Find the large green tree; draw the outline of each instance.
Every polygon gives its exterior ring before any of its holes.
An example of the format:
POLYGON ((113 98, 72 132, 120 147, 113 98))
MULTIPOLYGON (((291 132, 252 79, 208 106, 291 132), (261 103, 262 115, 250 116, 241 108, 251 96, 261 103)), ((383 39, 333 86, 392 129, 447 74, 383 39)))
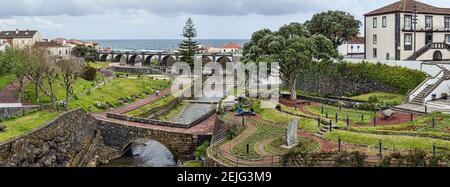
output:
POLYGON ((179 45, 181 56, 181 61, 185 62, 193 66, 194 62, 194 58, 195 52, 198 48, 199 43, 193 40, 195 39, 197 35, 197 30, 196 32, 195 26, 191 18, 188 18, 184 27, 182 36, 185 38, 179 45))
POLYGON ((80 57, 85 59, 85 61, 90 62, 95 62, 96 59, 98 59, 99 55, 98 51, 95 48, 91 46, 84 46, 78 45, 73 48, 72 52, 75 57, 80 57))
POLYGON ((244 45, 244 55, 247 60, 258 62, 262 59, 272 59, 277 61, 280 65, 281 79, 286 83, 290 90, 292 100, 297 100, 296 88, 298 75, 318 61, 330 61, 334 58, 338 58, 339 56, 331 41, 322 35, 312 35, 301 23, 292 23, 282 27, 277 31, 273 32, 267 29, 265 29, 255 32, 252 36, 251 41, 244 45))
POLYGON ((321 34, 325 36, 332 41, 335 48, 341 45, 345 41, 357 36, 357 35, 362 24, 359 20, 356 20, 354 16, 348 13, 341 11, 330 11, 326 12, 319 13, 314 15, 311 20, 306 22, 305 24, 310 32, 313 34, 321 34))

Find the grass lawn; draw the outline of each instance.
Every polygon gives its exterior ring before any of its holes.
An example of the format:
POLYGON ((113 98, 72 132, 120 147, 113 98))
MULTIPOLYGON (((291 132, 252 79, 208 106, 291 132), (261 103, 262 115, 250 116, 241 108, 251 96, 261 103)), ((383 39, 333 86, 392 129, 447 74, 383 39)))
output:
POLYGON ((311 133, 315 133, 319 131, 320 130, 317 124, 317 121, 312 119, 304 118, 299 117, 280 112, 274 109, 264 109, 259 114, 261 115, 263 119, 274 123, 282 128, 286 128, 290 122, 291 118, 297 118, 299 119, 298 124, 299 129, 304 130, 305 130, 311 133))
POLYGON ((104 62, 96 61, 95 63, 89 62, 89 66, 91 67, 98 68, 102 69, 108 67, 108 64, 109 66, 110 62, 104 62))
POLYGON ((186 102, 181 102, 178 104, 167 113, 163 115, 158 117, 159 120, 167 121, 171 121, 176 120, 179 116, 185 109, 188 105, 188 103, 186 102))
POLYGON ((137 117, 148 117, 146 116, 145 116, 147 112, 153 109, 164 105, 175 99, 175 97, 171 95, 167 95, 169 96, 163 97, 153 102, 135 110, 126 113, 126 115, 137 117))
POLYGON ((257 131, 245 140, 241 142, 232 149, 232 153, 237 156, 238 156, 251 160, 258 160, 262 158, 262 156, 257 153, 255 149, 256 149, 256 144, 264 139, 281 137, 285 134, 285 129, 265 124, 258 122, 251 118, 250 123, 251 123, 255 124, 257 128, 257 131), (249 154, 247 154, 247 145, 249 145, 249 154))
POLYGON ((20 135, 27 133, 53 119, 59 115, 61 113, 57 112, 39 111, 17 118, 2 122, 0 123, 5 125, 8 127, 2 132, 0 132, 0 142, 2 142, 20 135))
POLYGON ((372 120, 375 116, 374 112, 365 111, 361 110, 357 110, 344 108, 340 109, 337 107, 326 105, 322 105, 323 107, 323 112, 322 114, 321 107, 322 106, 311 106, 305 107, 308 111, 321 116, 326 117, 327 112, 330 119, 335 119, 335 115, 338 114, 338 120, 346 122, 347 116, 348 116, 350 120, 354 122, 355 123, 361 123, 366 124, 372 120), (364 115, 364 119, 362 122, 362 115, 364 115))
POLYGON ((74 99, 69 103, 70 108, 77 108, 81 107, 91 112, 97 112, 103 110, 95 107, 96 102, 109 102, 115 106, 119 106, 120 104, 117 100, 120 98, 128 98, 133 95, 141 96, 145 95, 144 92, 148 92, 152 94, 158 89, 162 90, 169 86, 170 82, 162 80, 153 80, 146 78, 133 79, 123 78, 118 78, 105 85, 97 89, 95 89, 89 94, 85 96, 74 99))
POLYGON ((358 96, 350 97, 353 99, 361 100, 365 101, 369 101, 369 98, 374 97, 376 97, 379 101, 380 103, 384 103, 390 105, 399 105, 403 103, 405 99, 405 96, 400 94, 387 93, 383 92, 374 92, 370 93, 364 94, 358 96))
POLYGON ((308 138, 299 137, 299 143, 295 148, 291 149, 286 149, 281 147, 281 146, 286 144, 286 142, 285 138, 278 138, 274 140, 265 146, 265 149, 269 152, 275 155, 283 155, 293 150, 299 150, 311 152, 317 151, 320 147, 320 143, 315 140, 308 138))
MULTIPOLYGON (((100 82, 101 81, 103 77, 102 75, 98 73, 95 81, 88 81, 81 78, 78 78, 73 90, 76 96, 77 95, 83 93, 94 87, 96 82, 100 82)), ((33 102, 33 103, 49 103, 51 102, 50 97, 44 94, 40 91, 39 90, 40 95, 40 99, 39 102, 37 102, 36 97, 34 90, 35 87, 33 83, 28 83, 25 87, 25 98, 29 101, 33 102)), ((54 84, 55 93, 56 93, 57 100, 61 100, 65 99, 65 88, 63 87, 61 79, 57 79, 54 84)))
POLYGON ((183 167, 203 167, 201 162, 197 161, 186 161, 185 163, 184 161, 183 167))
POLYGON ((376 133, 380 134, 385 133, 399 133, 403 132, 430 135, 438 137, 450 137, 450 115, 441 113, 431 113, 433 114, 428 114, 415 119, 414 121, 396 125, 383 126, 371 127, 363 127, 353 128, 354 131, 361 132, 376 133), (435 118, 435 126, 433 129, 433 118, 435 118))
POLYGON ((1 90, 8 85, 17 78, 15 78, 15 75, 8 74, 10 75, 1 75, 0 78, 0 90, 1 90))
POLYGON ((344 142, 359 145, 363 145, 375 147, 379 146, 380 139, 383 143, 383 147, 393 149, 405 149, 410 150, 415 149, 432 150, 433 143, 440 147, 450 148, 450 141, 432 139, 432 138, 411 137, 407 136, 383 135, 379 135, 358 133, 339 130, 334 130, 331 132, 326 133, 324 137, 328 140, 332 141, 337 142, 339 138, 344 142))

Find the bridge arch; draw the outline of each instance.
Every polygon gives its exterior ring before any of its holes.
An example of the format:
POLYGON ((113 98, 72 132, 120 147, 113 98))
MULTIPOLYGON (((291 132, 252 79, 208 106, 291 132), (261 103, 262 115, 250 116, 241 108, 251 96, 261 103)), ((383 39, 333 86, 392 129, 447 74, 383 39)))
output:
POLYGON ((114 57, 114 61, 112 62, 126 62, 126 55, 122 54, 119 54, 114 57))
POLYGON ((143 63, 143 66, 158 65, 159 65, 159 60, 157 56, 155 55, 150 55, 146 57, 143 63))
POLYGON ((99 58, 99 61, 104 62, 105 62, 112 59, 112 58, 111 54, 101 54, 99 58))
POLYGON ((129 60, 128 60, 127 64, 135 66, 133 65, 135 65, 139 63, 143 63, 143 59, 142 59, 141 55, 133 54, 135 55, 130 56, 129 60))
POLYGON ((208 63, 214 61, 208 56, 203 56, 202 59, 202 64, 204 65, 208 63))
POLYGON ((170 55, 166 55, 168 56, 164 56, 161 60, 160 65, 163 66, 171 66, 176 63, 176 59, 172 56, 170 55))
POLYGON ((225 68, 227 63, 230 62, 232 62, 232 59, 226 56, 223 56, 219 58, 218 57, 217 62, 221 64, 223 68, 224 67, 225 68))

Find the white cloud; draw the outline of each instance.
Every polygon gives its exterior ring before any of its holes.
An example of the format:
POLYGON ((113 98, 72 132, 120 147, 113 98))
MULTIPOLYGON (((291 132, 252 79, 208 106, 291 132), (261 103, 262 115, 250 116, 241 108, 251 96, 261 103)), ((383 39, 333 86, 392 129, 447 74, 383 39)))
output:
MULTIPOLYGON (((252 32, 259 29, 266 28, 276 29, 285 24, 296 21, 301 22, 309 19, 315 13, 330 10, 341 10, 349 12, 362 21, 364 14, 376 8, 395 2, 396 0, 270 0, 0 0, 0 30, 19 29, 39 29, 47 37, 61 37, 59 36, 78 38, 117 38, 121 39, 136 38, 179 38, 182 27, 187 17, 192 17, 197 27, 200 38, 249 38, 252 32)), ((428 3, 438 6, 450 7, 450 0, 422 0, 421 2, 428 3)))

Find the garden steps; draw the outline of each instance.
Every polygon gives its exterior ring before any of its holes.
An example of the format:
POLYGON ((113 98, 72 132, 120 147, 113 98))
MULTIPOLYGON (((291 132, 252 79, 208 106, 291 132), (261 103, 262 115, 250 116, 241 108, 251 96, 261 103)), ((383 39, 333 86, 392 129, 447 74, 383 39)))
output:
MULTIPOLYGON (((317 137, 322 138, 326 133, 330 131, 330 127, 328 126, 323 126, 325 127, 321 127, 319 131, 314 135, 317 137)), ((332 125, 332 129, 339 129, 339 126, 338 126, 334 124, 332 125)))
POLYGON ((425 102, 425 98, 433 92, 440 84, 446 80, 450 80, 450 71, 447 69, 441 66, 437 66, 441 68, 444 73, 443 77, 439 79, 436 83, 428 85, 413 99, 410 103, 421 105, 423 105, 425 102))

